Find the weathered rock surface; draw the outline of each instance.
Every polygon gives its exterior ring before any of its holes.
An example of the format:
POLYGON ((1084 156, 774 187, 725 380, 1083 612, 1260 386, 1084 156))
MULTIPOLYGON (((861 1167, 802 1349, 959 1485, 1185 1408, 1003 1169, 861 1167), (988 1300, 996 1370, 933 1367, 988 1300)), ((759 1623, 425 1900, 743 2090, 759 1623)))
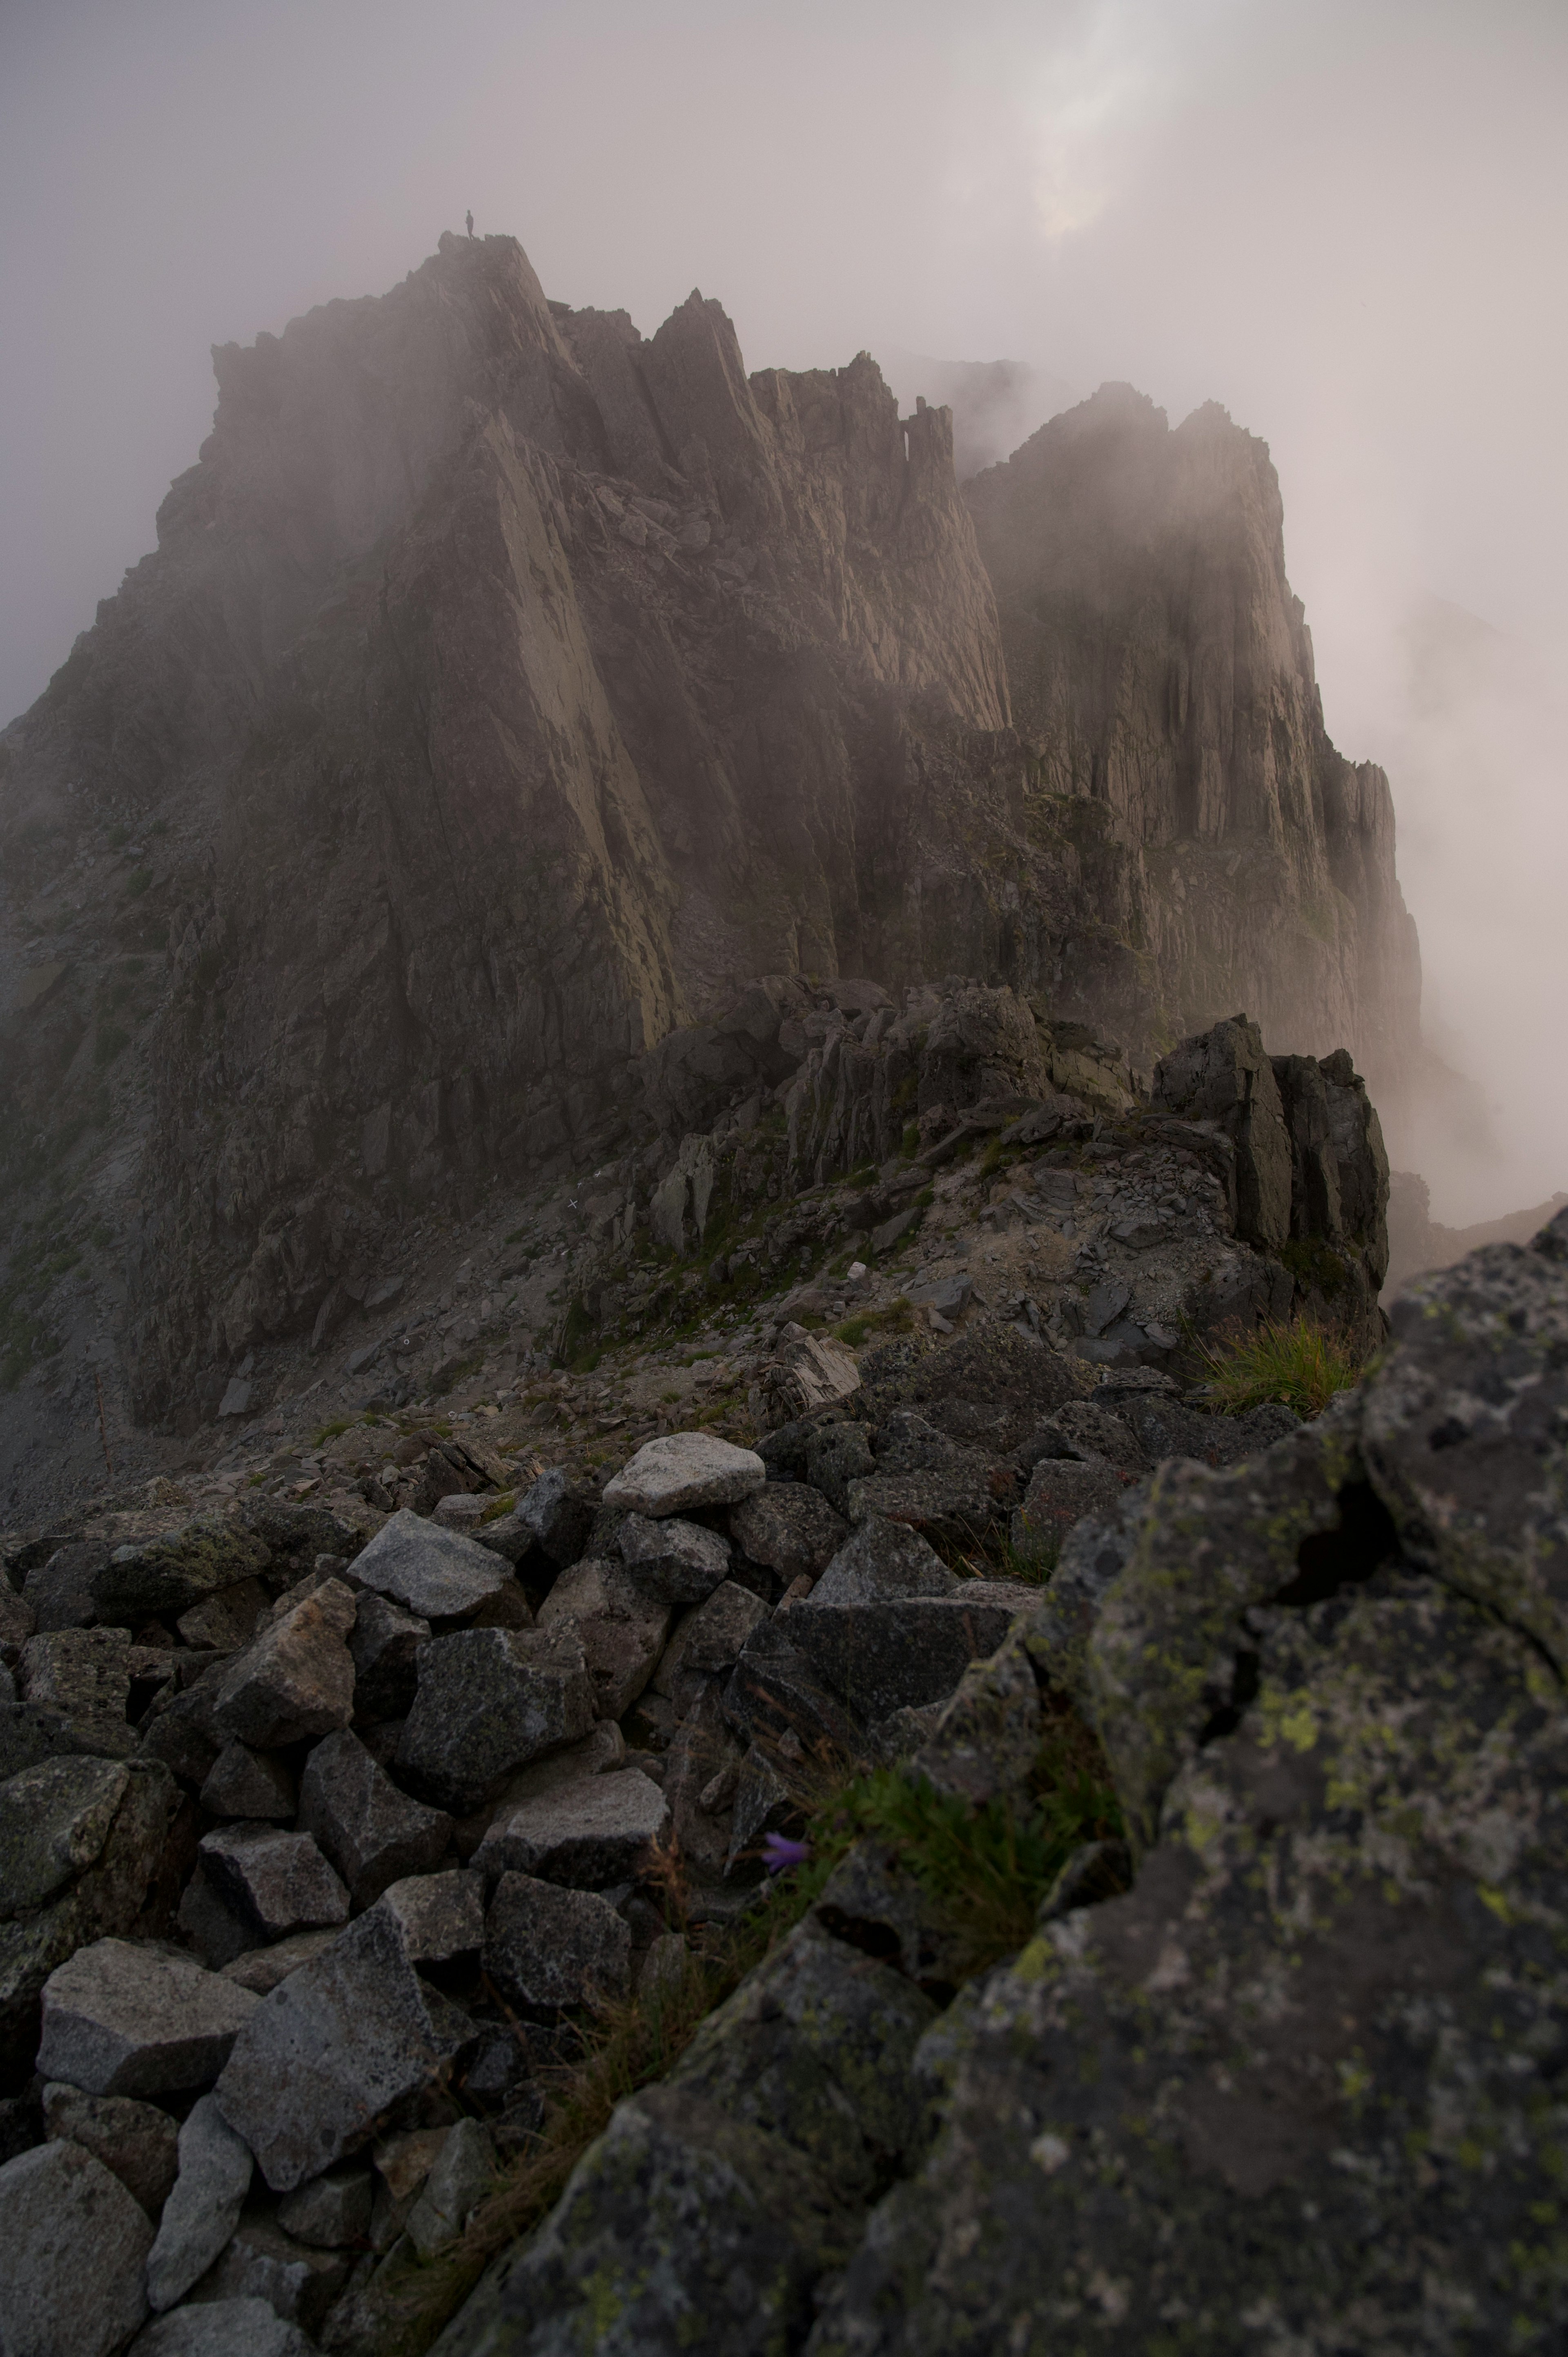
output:
POLYGON ((295 1970, 250 2012, 213 2093, 223 2116, 250 2147, 273 2190, 287 2191, 330 2167, 362 2142, 382 2111, 428 2081, 451 2050, 451 2034, 440 2001, 424 1987, 413 1966, 395 1920, 373 1908, 347 1929, 329 1949, 295 1970))
POLYGON ((44 1988, 38 2067, 44 2076, 64 2081, 90 2094, 145 2096, 189 2093, 209 2087, 223 2069, 236 2038, 256 2007, 255 1996, 175 1953, 105 1938, 80 1950, 51 1974, 44 1988))
POLYGON ((350 1589, 330 1578, 273 1623, 228 1669, 212 1705, 212 1717, 220 1733, 263 1749, 311 1739, 348 1724, 353 1709, 354 1667, 345 1640, 354 1625, 355 1600, 350 1589))
POLYGON ((603 1503, 650 1518, 678 1515, 700 1508, 735 1504, 763 1488, 768 1469, 757 1453, 696 1432, 682 1432, 652 1440, 644 1445, 605 1487, 603 1503))
POLYGON ((134 2357, 313 2357, 312 2345, 297 2327, 280 2317, 265 2298, 252 2297, 209 2301, 179 2309, 153 2319, 133 2343, 134 2357))
POLYGON ((154 2311, 159 2314, 174 2306, 205 2272, 232 2234, 252 2180, 253 2163, 250 2148, 225 2122, 210 2094, 197 2102, 178 2131, 178 2175, 166 2202, 146 2265, 147 2298, 154 2311))
POLYGON ((22 2357, 69 2351, 73 2357, 108 2357, 123 2346, 148 2312, 142 2269, 154 2233, 148 2219, 117 2176, 76 2144, 61 2141, 38 2146, 0 2168, 0 2344, 22 2357))
POLYGON ((787 1586, 799 1577, 816 1577, 849 1535, 848 1526, 818 1491, 806 1483, 774 1481, 731 1512, 730 1529, 736 1543, 749 1558, 774 1570, 787 1586))
POLYGON ((452 1836, 451 1818, 402 1792, 360 1740, 347 1728, 328 1737, 311 1751, 301 1783, 299 1825, 314 1837, 342 1877, 356 1911, 370 1906, 393 1882, 406 1876, 429 1872, 440 1862, 452 1836))
POLYGON ((585 2004, 591 2006, 625 1995, 629 1985, 630 1929, 608 1900, 593 1892, 568 1889, 515 1871, 501 1874, 487 1918, 483 1954, 486 1972, 510 2003, 528 2010, 545 2012, 585 2004))
POLYGON ((60 2082, 46 2083, 41 2101, 47 2136, 65 2138, 87 2150, 121 2179, 151 2220, 156 2220, 177 2174, 177 2122, 155 2104, 123 2096, 93 2096, 60 2082))
POLYGON ((202 1808, 215 1817, 285 1823, 295 1815, 297 1803, 296 1782, 286 1762, 275 1754, 257 1751, 231 1738, 224 1747, 202 1783, 199 1797, 202 1808))
POLYGON ((939 1701, 954 1691, 969 1662, 992 1654, 1002 1642, 1014 1619, 1032 1608, 1033 1592, 1019 1583, 977 1580, 957 1582, 951 1594, 843 1603, 820 1601, 816 1592, 793 1608, 788 1619, 789 1640, 819 1675, 864 1721, 875 1721, 897 1710, 939 1701))
POLYGON ((302 1932, 346 1922, 349 1910, 349 1894, 309 1833, 271 1826, 236 1825, 205 1835, 199 1853, 206 1880, 269 1944, 302 1932))
POLYGON ((478 1806, 505 1775, 554 1747, 575 1741, 587 1732, 596 1716, 592 1682, 576 1630, 564 1624, 553 1629, 524 1631, 484 1628, 435 1640, 420 1656, 418 1691, 398 1747, 398 1766, 439 1804, 460 1815, 478 1806))
POLYGON ((636 1878, 647 1869, 653 1847, 668 1831, 671 1813, 662 1791, 636 1769, 583 1779, 498 1814, 475 1856, 475 1868, 492 1876, 511 1871, 573 1887, 596 1889, 636 1878))
POLYGON ((392 1516, 355 1559, 354 1577, 410 1613, 425 1620, 463 1618, 498 1595, 508 1584, 508 1574, 493 1552, 458 1531, 448 1530, 404 1508, 392 1516))
POLYGON ((561 1574, 541 1609, 538 1624, 545 1629, 568 1620, 579 1637, 594 1690, 596 1709, 602 1719, 619 1720, 647 1684, 664 1648, 673 1607, 641 1580, 641 1570, 608 1558, 588 1557, 561 1574))
POLYGON ((674 1517, 660 1521, 638 1512, 628 1513, 619 1527, 618 1541, 630 1579, 652 1597, 667 1604, 702 1602, 727 1576, 732 1563, 728 1544, 715 1532, 674 1517))

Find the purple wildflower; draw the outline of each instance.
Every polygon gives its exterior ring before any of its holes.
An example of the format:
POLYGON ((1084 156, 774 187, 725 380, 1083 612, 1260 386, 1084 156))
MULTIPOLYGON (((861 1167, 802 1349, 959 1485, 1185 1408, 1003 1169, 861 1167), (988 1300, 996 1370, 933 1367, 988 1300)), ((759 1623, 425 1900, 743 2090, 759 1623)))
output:
POLYGON ((808 1841, 793 1839, 775 1832, 765 1835, 763 1845, 763 1857, 767 1871, 771 1875, 805 1863, 811 1856, 811 1846, 808 1841))

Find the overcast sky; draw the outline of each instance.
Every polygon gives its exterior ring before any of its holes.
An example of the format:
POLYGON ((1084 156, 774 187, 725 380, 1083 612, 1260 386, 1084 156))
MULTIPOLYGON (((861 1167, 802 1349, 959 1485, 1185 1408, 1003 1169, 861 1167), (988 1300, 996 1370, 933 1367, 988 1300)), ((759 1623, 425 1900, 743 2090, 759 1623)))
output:
POLYGON ((1408 849, 1401 861, 1426 947, 1434 1012, 1502 1102, 1503 1162, 1440 1178, 1455 1218, 1568 1185, 1568 1112, 1541 1106, 1568 975, 1560 907, 1568 842, 1556 703, 1568 615, 1565 250, 1568 223, 1568 7, 1497 0, 475 0, 444 10, 405 0, 0 0, 0 712, 29 703, 152 533, 163 489, 195 456, 213 407, 208 346, 272 329, 323 298, 384 290, 473 209, 478 229, 519 234, 553 296, 626 308, 647 332, 695 285, 730 309, 750 366, 832 364, 883 343, 958 359, 1022 358, 1080 389, 1125 377, 1179 417, 1210 396, 1271 445, 1284 490, 1289 570, 1313 625, 1328 725, 1345 751, 1389 762, 1408 849), (1522 651, 1506 671, 1507 729, 1445 724, 1411 662, 1410 624, 1436 597, 1480 617, 1522 651), (1509 1023, 1517 1071, 1490 1051, 1509 1023))

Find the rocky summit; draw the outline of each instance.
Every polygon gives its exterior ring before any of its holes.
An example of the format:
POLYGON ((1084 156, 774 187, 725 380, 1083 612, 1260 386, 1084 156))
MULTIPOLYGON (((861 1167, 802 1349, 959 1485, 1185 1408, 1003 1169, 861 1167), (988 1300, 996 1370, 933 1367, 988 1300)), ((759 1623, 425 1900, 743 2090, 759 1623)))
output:
POLYGON ((1416 945, 1398 892, 1387 781, 1327 742, 1266 451, 1212 407, 1179 425, 1112 386, 961 489, 945 409, 900 416, 874 364, 747 376, 723 310, 695 294, 657 333, 548 301, 513 241, 451 239, 397 290, 217 354, 219 416, 139 565, 0 751, 6 1267, 0 1304, 0 2348, 48 2357, 677 2357, 1550 2354, 1568 2337, 1563 2233, 1568 1211, 1386 1295, 1391 1254, 1427 1252, 1421 1182, 1391 1183, 1382 1126, 1419 1036, 1416 945), (1307 1375, 1232 1376, 1286 1341, 1322 1347, 1307 1375))

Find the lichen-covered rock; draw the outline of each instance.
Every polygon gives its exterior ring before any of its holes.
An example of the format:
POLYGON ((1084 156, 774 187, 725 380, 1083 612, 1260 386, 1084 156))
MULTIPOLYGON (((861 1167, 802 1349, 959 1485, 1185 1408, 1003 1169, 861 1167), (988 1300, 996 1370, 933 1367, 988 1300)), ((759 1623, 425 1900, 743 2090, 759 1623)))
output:
POLYGON ((586 1557, 561 1573, 540 1610, 539 1626, 546 1628, 569 1620, 581 1641, 600 1717, 620 1719, 651 1678, 670 1629, 673 1607, 638 1581, 625 1565, 607 1557, 586 1557))
POLYGON ((549 1630, 478 1629, 435 1640, 420 1653, 417 1694, 399 1743, 398 1768, 438 1805, 460 1814, 478 1807, 510 1771, 587 1733, 596 1717, 594 1693, 580 1637, 568 1621, 549 1630))
POLYGON ((48 2357, 70 2351, 71 2357, 108 2357, 121 2350, 147 2312, 142 2266, 154 2235, 150 2222, 121 2180, 91 2154, 68 2141, 38 2146, 0 2167, 0 2344, 10 2357, 48 2357))
POLYGON ((267 1569, 272 1554, 265 1541, 238 1523, 215 1517, 198 1520, 166 1536, 118 1548, 91 1579, 93 1616, 102 1622, 134 1628, 156 1614, 183 1612, 205 1598, 267 1569))
POLYGON ((606 1486, 602 1499, 606 1506, 625 1508, 644 1516, 660 1517, 688 1512, 699 1508, 736 1503, 764 1487, 767 1467, 755 1452, 699 1432, 682 1432, 649 1440, 606 1486))
POLYGON ((354 1624, 355 1600, 351 1591, 337 1579, 328 1579, 272 1623, 226 1670, 210 1709, 217 1731, 261 1749, 316 1738, 349 1723, 353 1708, 354 1672, 346 1640, 354 1624))
POLYGON ((850 1534, 846 1524, 819 1491, 807 1483, 772 1481, 731 1511, 729 1531, 747 1557, 775 1571, 786 1585, 801 1576, 816 1577, 850 1534))

